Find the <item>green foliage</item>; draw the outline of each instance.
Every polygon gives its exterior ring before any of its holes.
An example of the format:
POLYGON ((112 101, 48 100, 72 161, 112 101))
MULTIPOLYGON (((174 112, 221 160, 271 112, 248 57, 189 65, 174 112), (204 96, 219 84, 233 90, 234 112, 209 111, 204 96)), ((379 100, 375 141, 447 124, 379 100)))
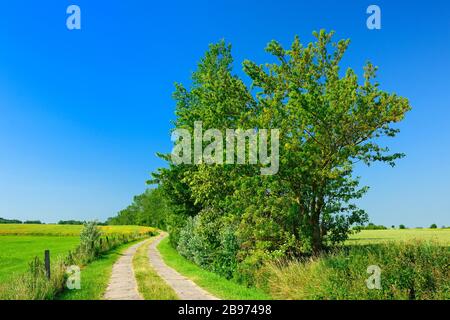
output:
POLYGON ((402 224, 400 224, 399 227, 399 229, 406 229, 406 226, 402 224))
POLYGON ((274 298, 281 299, 386 299, 415 299, 419 300, 434 299, 448 300, 450 296, 450 272, 448 266, 450 262, 450 249, 430 242, 408 243, 389 243, 381 245, 358 246, 340 250, 313 259, 300 261, 283 261, 268 263, 259 272, 257 277, 258 285, 267 290, 274 298), (378 265, 381 269, 381 289, 367 289, 366 280, 370 277, 366 269, 371 265, 378 265))
POLYGON ((354 229, 361 230, 384 230, 388 229, 388 228, 382 225, 376 225, 372 223, 367 224, 369 225, 363 226, 359 226, 354 229))
POLYGON ((392 125, 402 120, 410 108, 407 99, 382 91, 375 80, 377 68, 369 62, 364 69, 364 78, 361 84, 353 70, 349 69, 342 75, 339 65, 350 40, 332 41, 333 32, 327 33, 323 30, 314 34, 316 41, 304 47, 296 37, 290 49, 285 49, 275 41, 270 42, 266 49, 275 59, 275 63, 260 65, 247 60, 243 64, 244 71, 254 83, 250 89, 232 70, 231 46, 222 42, 212 45, 193 74, 191 89, 177 84, 174 96, 177 103, 175 126, 193 132, 194 121, 202 121, 204 128, 216 128, 224 135, 227 128, 278 128, 281 133, 279 174, 271 176, 260 176, 260 165, 173 165, 168 154, 160 156, 168 162, 168 168, 159 169, 153 176, 171 205, 174 214, 178 216, 171 241, 186 256, 209 269, 215 268, 216 258, 221 250, 219 232, 210 235, 206 229, 210 224, 201 222, 205 212, 215 212, 222 229, 229 223, 240 249, 236 254, 240 276, 250 280, 254 272, 265 260, 285 256, 300 256, 319 252, 326 247, 341 243, 347 239, 353 225, 361 225, 367 221, 367 214, 351 201, 362 197, 368 188, 359 186, 358 178, 353 175, 354 164, 359 161, 369 165, 374 162, 385 162, 393 166, 403 155, 399 153, 389 153, 389 149, 378 144, 381 137, 394 137, 399 131, 392 125), (187 218, 197 216, 188 220, 185 230, 180 228, 187 218))
POLYGON ((87 222, 86 221, 70 220, 61 220, 57 223, 60 225, 83 225, 87 222))
POLYGON ((437 227, 437 225, 433 223, 434 224, 431 224, 430 228, 432 229, 436 229, 437 227))
POLYGON ((22 224, 22 221, 13 219, 5 219, 0 217, 0 224, 22 224))
POLYGON ((27 220, 22 223, 24 224, 44 224, 39 220, 27 220))
POLYGON ((217 273, 229 279, 233 277, 237 264, 236 256, 239 248, 236 237, 231 225, 224 223, 224 219, 214 211, 204 210, 194 217, 189 217, 180 233, 177 249, 180 254, 203 268, 217 273))
POLYGON ((81 255, 85 257, 86 261, 91 261, 96 257, 99 252, 99 248, 98 247, 100 240, 102 234, 101 233, 97 226, 97 223, 94 221, 85 223, 83 228, 80 234, 80 244, 78 249, 81 255))
POLYGON ((119 212, 117 216, 108 219, 107 224, 112 225, 135 225, 156 227, 165 230, 167 227, 167 217, 170 213, 170 209, 167 201, 163 194, 162 190, 159 188, 154 189, 148 189, 142 194, 134 197, 133 203, 125 209, 119 212))

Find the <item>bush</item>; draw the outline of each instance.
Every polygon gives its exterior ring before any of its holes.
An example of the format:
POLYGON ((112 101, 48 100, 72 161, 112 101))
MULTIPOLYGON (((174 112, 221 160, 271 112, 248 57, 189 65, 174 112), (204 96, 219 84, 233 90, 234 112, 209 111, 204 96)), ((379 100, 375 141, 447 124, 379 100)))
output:
POLYGON ((400 224, 399 227, 399 229, 406 229, 406 226, 402 224, 400 224))
POLYGON ((238 245, 234 229, 231 224, 224 223, 224 219, 214 211, 204 210, 194 217, 188 218, 184 227, 180 232, 177 250, 181 255, 205 269, 216 273, 229 279, 233 277, 237 264, 236 257, 239 246, 238 245))
POLYGON ((79 249, 85 257, 85 261, 86 263, 90 261, 96 257, 99 252, 98 247, 101 236, 101 233, 97 226, 97 222, 89 222, 85 223, 83 228, 80 234, 80 244, 79 249))
POLYGON ((274 298, 283 299, 415 299, 419 300, 434 299, 450 299, 450 274, 448 266, 450 262, 450 249, 431 242, 406 242, 404 243, 389 243, 381 245, 357 246, 348 249, 344 249, 316 258, 300 261, 282 261, 267 263, 258 273, 258 286, 268 291, 274 298), (366 280, 370 277, 366 269, 371 265, 378 265, 381 269, 381 289, 367 289, 366 280))
POLYGON ((435 224, 431 224, 430 228, 432 229, 436 229, 437 227, 437 225, 435 224))
POLYGON ((372 223, 370 223, 366 226, 362 227, 359 228, 362 230, 385 230, 388 228, 382 225, 376 225, 372 223))

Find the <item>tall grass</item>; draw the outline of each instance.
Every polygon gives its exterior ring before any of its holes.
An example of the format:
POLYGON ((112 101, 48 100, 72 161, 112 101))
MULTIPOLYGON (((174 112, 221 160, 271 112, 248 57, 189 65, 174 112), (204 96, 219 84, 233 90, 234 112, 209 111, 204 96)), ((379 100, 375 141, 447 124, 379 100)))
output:
POLYGON ((380 299, 400 300, 413 299, 421 300, 434 299, 450 299, 450 248, 431 242, 407 242, 350 247, 338 250, 332 253, 302 261, 279 261, 266 264, 259 272, 257 277, 258 285, 267 291, 276 299, 361 299, 365 300, 380 299), (381 269, 381 289, 368 289, 366 281, 370 276, 366 269, 371 265, 378 265, 381 269))

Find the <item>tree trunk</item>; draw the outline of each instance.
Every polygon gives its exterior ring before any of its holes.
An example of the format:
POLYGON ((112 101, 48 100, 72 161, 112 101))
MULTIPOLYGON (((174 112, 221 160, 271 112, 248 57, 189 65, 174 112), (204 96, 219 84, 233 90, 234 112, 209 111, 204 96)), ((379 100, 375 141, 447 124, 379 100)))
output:
POLYGON ((323 236, 320 223, 320 216, 324 206, 324 200, 322 196, 319 196, 317 200, 315 202, 315 206, 312 211, 312 240, 313 254, 317 254, 321 252, 323 248, 323 244, 322 242, 323 236))
POLYGON ((319 215, 314 214, 311 227, 312 227, 312 241, 313 253, 316 254, 320 253, 322 249, 322 237, 320 227, 319 215))

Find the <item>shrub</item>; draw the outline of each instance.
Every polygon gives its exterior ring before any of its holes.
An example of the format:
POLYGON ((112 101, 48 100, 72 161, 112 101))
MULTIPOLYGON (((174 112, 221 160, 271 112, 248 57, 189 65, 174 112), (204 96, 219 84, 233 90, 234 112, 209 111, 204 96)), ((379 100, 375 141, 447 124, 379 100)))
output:
POLYGON ((406 226, 402 224, 400 224, 399 227, 399 229, 406 229, 406 226))
POLYGON ((229 279, 233 277, 237 265, 236 256, 239 248, 234 229, 231 224, 224 223, 224 219, 216 212, 209 210, 204 210, 196 216, 188 218, 184 228, 181 229, 177 246, 177 250, 180 254, 206 270, 212 271, 229 279))
POLYGON ((363 230, 385 230, 388 228, 382 225, 376 225, 372 223, 369 223, 368 225, 361 228, 363 230))
POLYGON ((420 300, 431 299, 450 299, 450 274, 448 266, 450 262, 450 249, 431 242, 406 242, 404 243, 389 243, 381 245, 357 246, 348 249, 343 249, 319 257, 306 260, 280 261, 268 263, 258 272, 258 286, 269 291, 274 298, 285 299, 416 299, 420 300), (367 266, 376 265, 381 268, 381 289, 367 289, 366 280, 371 275, 367 273, 367 266))
POLYGON ((86 263, 90 261, 96 257, 99 252, 98 245, 101 237, 101 233, 97 226, 97 224, 94 220, 93 222, 89 222, 85 223, 83 228, 80 234, 80 243, 79 248, 80 254, 84 256, 85 262, 86 263))
POLYGON ((431 224, 430 228, 432 229, 436 229, 437 227, 437 225, 433 223, 434 224, 431 224))

